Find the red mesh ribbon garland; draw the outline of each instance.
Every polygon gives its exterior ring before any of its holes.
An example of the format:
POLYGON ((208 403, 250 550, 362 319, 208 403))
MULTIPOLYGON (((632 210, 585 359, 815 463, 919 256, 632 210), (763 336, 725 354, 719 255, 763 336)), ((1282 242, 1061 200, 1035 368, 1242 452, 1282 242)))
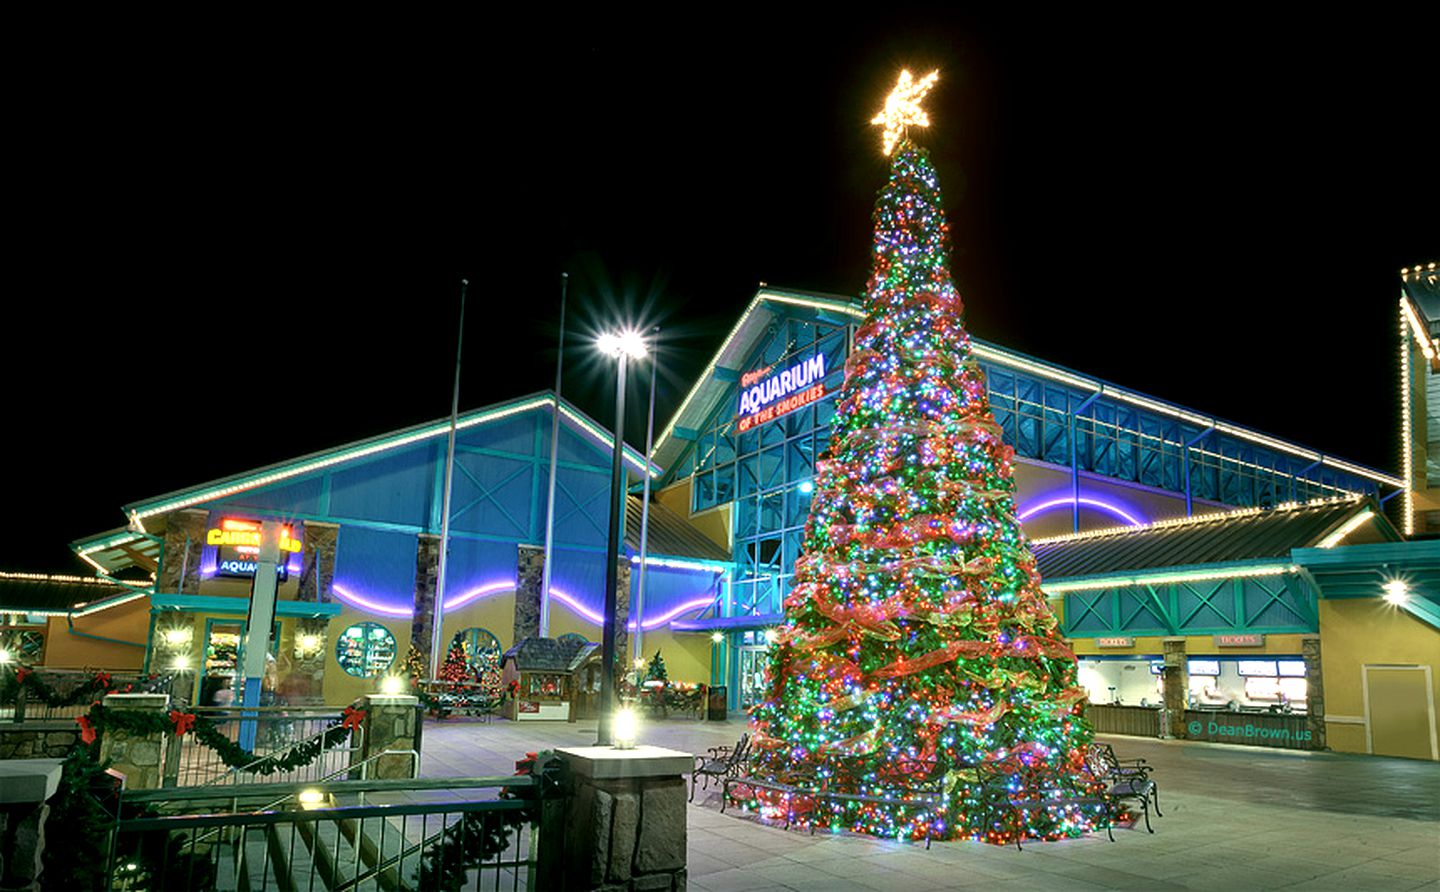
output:
POLYGON ((911 659, 902 658, 867 674, 872 678, 896 678, 910 675, 955 659, 964 652, 968 657, 989 651, 990 646, 988 642, 980 641, 963 641, 953 643, 947 646, 911 659))
POLYGON ((81 729, 80 736, 81 741, 87 745, 94 743, 97 737, 95 729, 89 717, 82 715, 75 718, 81 729))
POLYGON ((193 729, 196 719, 195 714, 185 713, 172 709, 169 713, 169 718, 175 726, 174 732, 177 737, 182 737, 193 729))
POLYGON ((358 710, 353 707, 347 706, 344 711, 341 725, 344 728, 353 730, 360 728, 365 718, 366 714, 365 710, 358 710))
POLYGON ((958 705, 948 710, 934 714, 929 720, 932 724, 939 725, 954 723, 973 725, 985 725, 992 724, 1008 712, 1008 705, 1004 700, 995 702, 989 709, 981 710, 966 710, 958 705))

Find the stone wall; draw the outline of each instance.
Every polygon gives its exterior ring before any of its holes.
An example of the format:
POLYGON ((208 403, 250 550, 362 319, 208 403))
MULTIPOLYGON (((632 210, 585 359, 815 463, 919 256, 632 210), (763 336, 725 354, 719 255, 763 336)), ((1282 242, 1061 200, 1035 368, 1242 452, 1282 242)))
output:
POLYGON ((362 707, 365 711, 363 747, 354 757, 355 761, 364 760, 390 750, 395 754, 382 756, 369 766, 369 779, 413 778, 417 776, 418 760, 404 751, 420 751, 422 724, 418 698, 412 695, 392 695, 370 694, 363 698, 362 707))
POLYGON ((304 546, 307 554, 306 571, 300 580, 296 598, 302 601, 329 602, 333 600, 333 580, 339 529, 338 525, 314 521, 306 521, 303 528, 304 546))
POLYGON ((158 569, 157 592, 169 594, 198 594, 201 556, 205 541, 209 513, 203 510, 187 509, 167 515, 162 566, 158 569))
POLYGON ((32 758, 64 758, 78 740, 78 726, 73 720, 28 722, 17 724, 0 723, 0 760, 32 758))
MULTIPOLYGON (((114 770, 124 776, 126 790, 161 788, 168 735, 162 732, 154 733, 132 734, 119 728, 111 728, 101 735, 101 762, 109 762, 114 770)), ((169 711, 170 700, 167 694, 107 694, 102 702, 108 710, 128 710, 163 714, 169 711)))
POLYGON ((1305 660, 1307 689, 1306 718, 1306 725, 1311 734, 1310 746, 1315 749, 1326 749, 1325 697, 1321 656, 1321 637, 1316 635, 1302 638, 1302 654, 1305 660))
MULTIPOLYGON (((440 550, 440 537, 429 534, 418 534, 417 541, 416 571, 413 603, 414 609, 410 646, 423 656, 425 665, 429 665, 432 646, 432 639, 434 600, 437 587, 440 550)), ((449 642, 442 642, 443 649, 449 642)))
POLYGON ((543 584, 543 570, 545 551, 542 547, 523 545, 518 546, 517 567, 517 585, 514 602, 513 643, 517 643, 525 638, 540 636, 541 591, 543 584))
POLYGON ((569 765, 574 794, 565 801, 563 822, 564 846, 563 888, 604 892, 638 892, 642 890, 686 890, 686 785, 679 771, 687 766, 690 755, 648 746, 621 752, 607 747, 559 749, 559 757, 569 765))

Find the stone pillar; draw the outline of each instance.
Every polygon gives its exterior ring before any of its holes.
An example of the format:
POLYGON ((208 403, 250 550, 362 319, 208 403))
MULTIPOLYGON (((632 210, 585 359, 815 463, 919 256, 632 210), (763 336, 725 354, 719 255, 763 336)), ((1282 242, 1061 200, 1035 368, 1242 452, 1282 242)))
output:
POLYGON ((45 802, 57 791, 62 771, 62 758, 48 759, 23 759, 0 762, 0 890, 39 890, 45 837, 45 825, 49 809, 45 802))
POLYGON ((1185 712, 1188 702, 1188 677, 1186 657, 1186 645, 1184 637, 1164 638, 1164 664, 1162 672, 1164 714, 1162 718, 1161 737, 1185 737, 1185 712))
POLYGON ((1305 660, 1307 689, 1307 703, 1306 726, 1310 733, 1309 748, 1318 750, 1327 748, 1325 716, 1325 702, 1321 655, 1321 638, 1317 635, 1302 636, 1302 654, 1305 660))
POLYGON ((295 706, 323 705, 323 680, 331 645, 328 639, 329 617, 302 617, 297 619, 294 636, 293 655, 288 679, 282 682, 287 702, 295 706))
POLYGON ((619 665, 618 676, 622 678, 631 667, 631 658, 629 654, 629 632, 632 570, 630 560, 622 552, 617 561, 616 652, 619 665))
POLYGON ((157 592, 167 594, 198 594, 199 574, 202 551, 204 547, 209 515, 207 511, 195 509, 188 509, 168 514, 164 542, 163 561, 158 573, 157 592))
POLYGON ((313 521, 305 521, 303 529, 306 569, 299 583, 297 600, 327 603, 333 600, 333 580, 339 525, 313 521))
MULTIPOLYGON (((156 733, 132 734, 118 728, 111 728, 104 731, 101 737, 100 762, 110 762, 113 769, 124 776, 126 790, 161 788, 166 747, 174 735, 166 731, 156 733)), ((108 694, 102 699, 106 710, 140 712, 164 715, 170 710, 169 694, 108 694)))
POLYGON ((628 751, 605 747, 562 748, 557 751, 574 780, 574 794, 565 800, 563 823, 564 847, 561 888, 572 890, 684 890, 686 886, 686 788, 682 775, 693 767, 693 757, 686 753, 642 745, 628 751))
MULTIPOLYGON (((395 695, 369 694, 362 698, 360 706, 365 712, 362 748, 352 756, 352 761, 360 761, 389 750, 420 752, 421 747, 422 727, 418 698, 412 695, 395 695)), ((412 778, 418 776, 418 758, 408 754, 394 754, 381 757, 368 767, 368 778, 375 779, 412 778)))
POLYGON ((437 586, 440 549, 440 537, 423 533, 418 535, 413 606, 414 605, 410 645, 423 657, 424 665, 429 666, 431 652, 434 602, 437 586))
POLYGON ((539 636, 540 632, 541 594, 543 583, 544 548, 522 544, 518 546, 513 632, 512 646, 525 638, 539 636))

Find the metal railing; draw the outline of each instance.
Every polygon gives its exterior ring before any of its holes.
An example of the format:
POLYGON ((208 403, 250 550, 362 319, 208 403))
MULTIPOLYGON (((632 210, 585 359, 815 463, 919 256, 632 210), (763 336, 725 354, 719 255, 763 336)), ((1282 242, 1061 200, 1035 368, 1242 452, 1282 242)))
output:
MULTIPOLYGON (((342 716, 337 708, 265 707, 201 707, 193 711, 213 722, 221 733, 237 743, 248 733, 253 733, 252 765, 284 754, 323 735, 342 716)), ((171 743, 166 762, 165 785, 182 787, 250 783, 258 777, 266 781, 306 782, 330 775, 351 762, 363 743, 359 728, 351 731, 348 741, 322 753, 311 763, 292 770, 258 776, 244 766, 228 767, 217 752, 190 735, 171 743)))
POLYGON ((415 779, 318 782, 301 793, 294 784, 254 784, 243 789, 252 799, 274 798, 284 808, 232 809, 214 801, 215 789, 167 789, 126 792, 124 812, 142 809, 144 814, 117 820, 107 888, 119 890, 210 889, 404 890, 441 888, 441 874, 461 877, 463 889, 557 889, 559 826, 559 786, 541 778, 521 777, 415 779), (540 846, 541 837, 555 840, 549 847, 540 846))
MULTIPOLYGON (((107 672, 111 677, 111 687, 123 691, 127 686, 140 693, 168 692, 171 681, 169 676, 152 677, 132 670, 83 670, 45 669, 36 671, 37 677, 42 679, 59 694, 67 695, 93 679, 98 672, 107 672)), ((25 687, 18 687, 13 701, 0 704, 0 721, 12 722, 69 720, 87 713, 94 701, 85 697, 82 702, 65 706, 52 706, 29 697, 25 687)))

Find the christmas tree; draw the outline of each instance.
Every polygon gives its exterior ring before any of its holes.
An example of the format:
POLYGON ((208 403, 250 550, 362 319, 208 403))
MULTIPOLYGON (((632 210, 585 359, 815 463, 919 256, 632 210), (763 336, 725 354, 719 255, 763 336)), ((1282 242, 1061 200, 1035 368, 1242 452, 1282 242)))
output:
POLYGON ((488 703, 492 702, 497 703, 503 699, 503 687, 500 663, 500 653, 497 649, 486 647, 478 651, 473 671, 475 679, 479 685, 481 699, 488 703))
POLYGON ((802 780, 872 800, 841 800, 806 817, 811 822, 885 836, 969 837, 1000 843, 1020 836, 1049 838, 1086 832, 1097 818, 1081 801, 1096 788, 1081 768, 1090 733, 1082 716, 1074 655, 1059 636, 1025 537, 1015 517, 1012 455, 988 406, 986 386, 961 318, 962 305, 948 265, 948 235, 936 174, 925 151, 907 138, 906 127, 929 124, 918 103, 936 77, 915 81, 906 72, 875 123, 886 124, 886 153, 893 151, 889 180, 876 201, 872 275, 865 299, 866 320, 855 336, 828 451, 817 460, 814 497, 783 626, 770 656, 765 700, 753 710, 758 771, 781 780, 802 780), (939 782, 948 795, 939 811, 877 801, 902 799, 918 784, 939 782), (1021 796, 1044 806, 1017 810, 1005 801, 1021 796))
POLYGON ((649 663, 645 679, 647 682, 652 681, 656 681, 663 684, 668 682, 668 673, 660 651, 658 649, 656 654, 649 663))
POLYGON ((439 671, 439 680, 455 685, 467 682, 470 677, 470 668, 462 642, 456 641, 452 645, 439 671))

